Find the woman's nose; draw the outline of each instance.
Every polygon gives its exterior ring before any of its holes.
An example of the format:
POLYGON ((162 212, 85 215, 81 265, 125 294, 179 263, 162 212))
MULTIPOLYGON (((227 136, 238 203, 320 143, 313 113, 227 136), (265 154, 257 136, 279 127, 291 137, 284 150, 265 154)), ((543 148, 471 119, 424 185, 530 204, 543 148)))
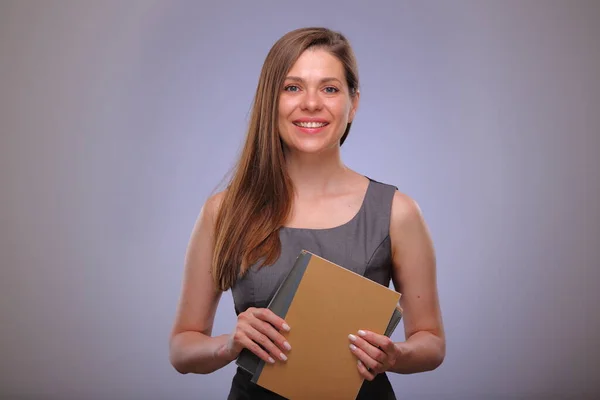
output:
POLYGON ((312 90, 308 90, 304 93, 301 104, 302 109, 310 111, 318 110, 322 108, 322 100, 317 91, 312 90))

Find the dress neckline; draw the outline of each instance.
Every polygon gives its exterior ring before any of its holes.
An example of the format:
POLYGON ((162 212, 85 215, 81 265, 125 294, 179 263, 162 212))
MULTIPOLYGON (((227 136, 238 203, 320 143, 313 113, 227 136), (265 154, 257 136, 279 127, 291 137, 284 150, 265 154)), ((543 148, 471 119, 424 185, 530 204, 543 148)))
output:
POLYGON ((368 184, 361 205, 359 209, 350 220, 339 225, 333 227, 323 228, 312 228, 294 227, 282 226, 280 229, 284 231, 297 231, 314 232, 318 232, 331 231, 343 228, 353 223, 359 216, 363 211, 365 207, 367 199, 372 189, 373 184, 373 180, 369 177, 365 176, 368 180, 368 184))

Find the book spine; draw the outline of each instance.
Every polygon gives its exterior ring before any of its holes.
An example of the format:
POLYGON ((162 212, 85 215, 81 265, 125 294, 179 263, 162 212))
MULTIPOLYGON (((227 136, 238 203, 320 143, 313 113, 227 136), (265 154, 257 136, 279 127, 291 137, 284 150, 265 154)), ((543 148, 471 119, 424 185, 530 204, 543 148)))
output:
MULTIPOLYGON (((269 309, 279 317, 284 318, 285 317, 294 297, 301 280, 306 270, 312 255, 306 251, 302 251, 297 258, 289 273, 288 273, 274 295, 267 307, 269 309)), ((264 366, 264 361, 247 349, 243 349, 236 361, 236 364, 253 375, 252 381, 256 383, 264 366)))

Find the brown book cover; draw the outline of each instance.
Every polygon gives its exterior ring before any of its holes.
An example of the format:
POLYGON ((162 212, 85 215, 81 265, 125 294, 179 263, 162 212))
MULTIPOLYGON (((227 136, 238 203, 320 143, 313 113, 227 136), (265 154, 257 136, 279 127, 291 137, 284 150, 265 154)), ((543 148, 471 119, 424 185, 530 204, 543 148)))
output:
POLYGON ((401 316, 401 310, 397 308, 400 294, 380 284, 307 251, 303 250, 298 258, 294 267, 276 294, 269 308, 286 320, 292 329, 284 335, 293 347, 286 363, 278 362, 272 365, 260 360, 254 368, 248 358, 237 361, 240 366, 249 366, 254 374, 252 381, 263 387, 291 400, 324 398, 331 399, 355 399, 363 382, 357 368, 357 358, 350 352, 348 334, 357 334, 359 328, 390 336, 401 316))

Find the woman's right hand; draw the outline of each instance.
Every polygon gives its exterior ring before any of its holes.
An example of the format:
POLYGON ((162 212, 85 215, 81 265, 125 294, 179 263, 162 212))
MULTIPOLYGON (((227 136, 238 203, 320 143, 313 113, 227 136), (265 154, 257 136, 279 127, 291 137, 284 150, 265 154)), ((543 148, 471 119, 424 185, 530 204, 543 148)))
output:
POLYGON ((251 307, 239 314, 237 323, 234 331, 230 335, 226 347, 227 352, 234 360, 245 347, 267 363, 274 363, 276 358, 282 361, 288 360, 285 353, 292 349, 290 345, 280 331, 288 332, 290 328, 285 321, 270 310, 266 308, 257 308, 251 307))

